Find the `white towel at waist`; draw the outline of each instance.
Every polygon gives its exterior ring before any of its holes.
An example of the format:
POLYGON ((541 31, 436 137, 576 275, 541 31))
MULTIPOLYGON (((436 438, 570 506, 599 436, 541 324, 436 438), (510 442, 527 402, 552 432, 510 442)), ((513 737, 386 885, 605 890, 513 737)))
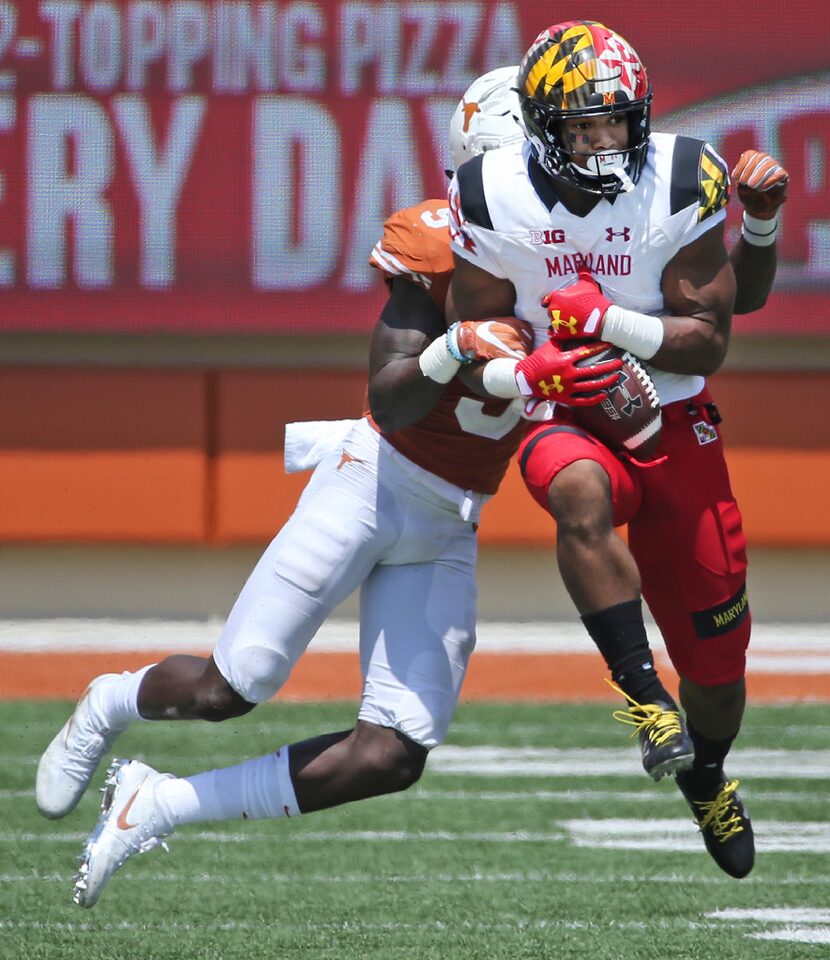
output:
POLYGON ((340 445, 348 433, 358 421, 354 419, 309 421, 287 423, 285 428, 284 467, 286 474, 314 468, 327 454, 340 445))

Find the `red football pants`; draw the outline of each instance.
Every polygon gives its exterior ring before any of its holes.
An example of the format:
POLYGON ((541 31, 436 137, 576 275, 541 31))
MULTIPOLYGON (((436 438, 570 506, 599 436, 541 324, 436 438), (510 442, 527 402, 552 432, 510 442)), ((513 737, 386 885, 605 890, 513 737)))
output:
POLYGON ((628 524, 628 545, 640 571, 644 597, 665 640, 668 652, 678 674, 702 685, 718 685, 736 681, 744 675, 751 620, 746 591, 746 543, 739 510, 730 486, 716 410, 707 389, 691 400, 675 402, 663 409, 659 459, 645 466, 617 456, 597 440, 568 422, 566 410, 561 417, 531 430, 519 449, 520 465, 529 491, 546 511, 549 484, 560 470, 579 459, 595 460, 609 475, 615 525, 628 524))

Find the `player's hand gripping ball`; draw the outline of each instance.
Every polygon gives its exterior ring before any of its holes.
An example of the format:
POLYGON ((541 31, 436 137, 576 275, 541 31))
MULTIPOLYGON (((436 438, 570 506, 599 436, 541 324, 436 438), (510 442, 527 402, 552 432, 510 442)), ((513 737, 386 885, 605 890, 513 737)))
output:
POLYGON ((579 269, 577 281, 547 294, 541 301, 549 316, 549 335, 552 340, 570 340, 577 338, 601 339, 602 324, 606 311, 611 303, 602 293, 600 288, 589 271, 585 269, 579 269))
POLYGON ((453 344, 459 355, 467 361, 485 361, 501 357, 505 357, 519 360, 523 358, 532 350, 533 340, 533 330, 529 323, 514 317, 500 317, 477 321, 464 321, 454 325, 447 334, 453 339, 453 344))
POLYGON ((613 450, 626 453, 638 462, 647 462, 655 458, 659 446, 661 427, 661 411, 657 391, 650 375, 640 360, 621 348, 607 343, 600 343, 601 351, 591 358, 591 363, 603 359, 618 359, 621 365, 614 384, 604 389, 601 402, 595 405, 575 408, 572 413, 571 420, 613 450))
POLYGON ((522 395, 572 406, 594 405, 602 402, 605 390, 615 383, 621 367, 621 360, 605 356, 604 345, 574 341, 570 349, 565 349, 556 341, 549 341, 517 364, 515 373, 522 395))

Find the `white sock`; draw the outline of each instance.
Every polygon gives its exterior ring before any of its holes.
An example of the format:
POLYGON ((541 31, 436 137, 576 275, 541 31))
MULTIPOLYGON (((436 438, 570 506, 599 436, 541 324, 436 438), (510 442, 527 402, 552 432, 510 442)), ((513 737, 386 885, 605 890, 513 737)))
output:
POLYGON ((127 671, 96 688, 91 705, 101 718, 103 725, 109 729, 123 730, 132 722, 142 719, 137 706, 138 691, 145 674, 156 664, 149 664, 134 672, 127 671))
POLYGON ((299 816, 301 812, 298 806, 288 766, 289 747, 284 745, 277 752, 230 767, 200 773, 190 777, 164 780, 157 785, 154 796, 156 810, 165 828, 172 829, 187 823, 241 819, 267 819, 299 816))

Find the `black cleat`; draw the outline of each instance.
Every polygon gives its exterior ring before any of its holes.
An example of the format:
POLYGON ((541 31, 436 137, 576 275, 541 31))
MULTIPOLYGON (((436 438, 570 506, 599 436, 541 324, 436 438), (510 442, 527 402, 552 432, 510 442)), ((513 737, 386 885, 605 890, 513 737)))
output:
POLYGON ((614 711, 612 716, 620 722, 635 727, 632 736, 639 735, 643 766, 646 772, 656 781, 668 774, 673 774, 690 769, 694 759, 694 748, 683 719, 678 710, 664 703, 640 704, 615 684, 611 683, 612 687, 627 698, 630 704, 627 709, 614 711))
POLYGON ((737 792, 738 780, 721 780, 708 790, 700 791, 692 789, 689 775, 681 773, 676 780, 695 817, 695 821, 703 836, 706 849, 721 869, 733 877, 740 879, 748 875, 753 868, 755 851, 753 830, 748 812, 737 792))

